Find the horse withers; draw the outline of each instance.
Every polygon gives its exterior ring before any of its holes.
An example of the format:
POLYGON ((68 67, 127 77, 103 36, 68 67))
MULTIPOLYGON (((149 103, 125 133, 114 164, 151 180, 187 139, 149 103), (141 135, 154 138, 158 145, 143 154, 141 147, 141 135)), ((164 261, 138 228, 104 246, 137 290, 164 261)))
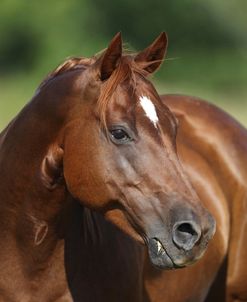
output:
POLYGON ((75 58, 68 60, 49 75, 41 85, 33 98, 0 135, 0 272, 0 301, 136 301, 154 301, 154 296, 144 284, 146 256, 147 249, 149 263, 160 269, 171 269, 185 267, 199 259, 203 254, 215 230, 215 221, 202 204, 178 160, 176 149, 177 120, 161 99, 147 77, 159 67, 165 54, 167 43, 166 35, 162 33, 149 47, 136 55, 122 54, 121 35, 117 34, 101 56, 89 58, 75 58))

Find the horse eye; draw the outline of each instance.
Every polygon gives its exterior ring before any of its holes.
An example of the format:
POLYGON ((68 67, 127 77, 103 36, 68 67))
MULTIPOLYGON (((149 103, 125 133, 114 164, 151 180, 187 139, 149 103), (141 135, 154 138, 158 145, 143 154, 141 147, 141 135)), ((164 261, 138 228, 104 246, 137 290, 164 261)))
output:
POLYGON ((131 138, 128 133, 124 130, 120 128, 116 128, 118 129, 114 129, 110 130, 111 138, 112 138, 114 142, 119 143, 125 143, 131 140, 131 138))

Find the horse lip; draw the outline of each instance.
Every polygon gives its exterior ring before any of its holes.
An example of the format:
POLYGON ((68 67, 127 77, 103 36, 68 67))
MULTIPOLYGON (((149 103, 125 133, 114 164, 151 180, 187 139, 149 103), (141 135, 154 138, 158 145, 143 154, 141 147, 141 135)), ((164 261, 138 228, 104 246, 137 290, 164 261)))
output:
POLYGON ((184 265, 180 265, 175 263, 173 259, 170 255, 167 250, 164 246, 160 241, 161 240, 154 238, 157 240, 157 244, 161 246, 163 250, 162 253, 162 254, 166 254, 166 255, 170 260, 173 264, 173 267, 176 268, 181 268, 185 267, 184 265))
POLYGON ((146 243, 148 248, 150 260, 154 266, 160 269, 174 269, 179 267, 174 263, 174 261, 173 260, 167 252, 167 251, 164 246, 159 239, 155 238, 150 238, 146 243))
POLYGON ((159 239, 155 238, 153 238, 157 241, 158 251, 158 255, 162 255, 166 254, 166 255, 169 259, 173 265, 174 266, 170 269, 177 269, 186 267, 194 263, 202 257, 205 251, 202 252, 199 256, 194 258, 193 260, 189 261, 183 261, 180 263, 173 259, 167 251, 167 250, 164 246, 159 239), (160 249, 161 246, 162 248, 162 253, 159 253, 160 249))

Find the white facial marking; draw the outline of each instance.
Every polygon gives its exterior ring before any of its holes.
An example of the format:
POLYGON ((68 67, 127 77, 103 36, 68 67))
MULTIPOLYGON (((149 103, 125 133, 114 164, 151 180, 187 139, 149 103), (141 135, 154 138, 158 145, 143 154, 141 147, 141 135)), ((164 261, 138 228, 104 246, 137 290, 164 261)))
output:
POLYGON ((145 96, 141 96, 139 99, 142 107, 145 112, 147 117, 149 118, 156 128, 157 128, 158 118, 155 107, 151 100, 147 97, 145 96))

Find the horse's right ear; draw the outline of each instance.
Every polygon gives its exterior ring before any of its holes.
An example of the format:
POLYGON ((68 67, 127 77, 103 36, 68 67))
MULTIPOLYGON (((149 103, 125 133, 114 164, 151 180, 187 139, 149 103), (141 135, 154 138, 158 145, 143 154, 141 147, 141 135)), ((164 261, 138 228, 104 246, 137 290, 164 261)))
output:
POLYGON ((122 39, 121 34, 119 31, 114 37, 111 41, 108 47, 104 52, 102 56, 98 59, 96 63, 98 68, 99 68, 100 78, 103 81, 108 79, 116 68, 117 68, 120 59, 122 55, 122 39))

